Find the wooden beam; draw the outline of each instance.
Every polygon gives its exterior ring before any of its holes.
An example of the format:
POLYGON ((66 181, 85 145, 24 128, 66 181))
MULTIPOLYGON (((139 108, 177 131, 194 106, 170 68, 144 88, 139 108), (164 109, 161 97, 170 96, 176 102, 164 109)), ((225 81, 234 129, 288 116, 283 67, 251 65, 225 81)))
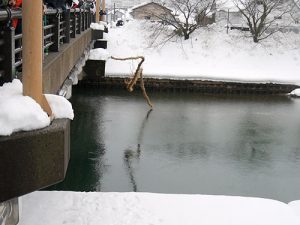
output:
POLYGON ((100 13, 100 0, 96 0, 96 23, 100 22, 99 21, 100 13))
POLYGON ((105 11, 106 13, 106 5, 105 0, 102 0, 102 8, 101 6, 103 14, 101 17, 101 21, 106 21, 105 17, 106 19, 105 11))
POLYGON ((52 116, 52 112, 50 107, 45 97, 42 92, 42 74, 43 52, 43 28, 42 23, 43 19, 42 16, 43 8, 42 1, 32 0, 23 1, 22 14, 22 26, 23 34, 22 38, 23 46, 23 80, 23 95, 29 96, 35 100, 43 109, 50 116, 52 116))

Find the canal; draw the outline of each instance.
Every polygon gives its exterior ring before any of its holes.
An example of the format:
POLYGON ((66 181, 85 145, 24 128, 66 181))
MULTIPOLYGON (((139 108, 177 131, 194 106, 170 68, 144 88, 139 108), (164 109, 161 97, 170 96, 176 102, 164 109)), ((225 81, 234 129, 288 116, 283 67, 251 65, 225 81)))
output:
POLYGON ((75 113, 75 118, 71 125, 71 158, 65 181, 47 189, 56 190, 125 192, 131 191, 169 193, 208 194, 249 196, 271 198, 286 202, 300 198, 300 99, 292 99, 286 96, 269 97, 265 96, 238 96, 204 95, 193 93, 174 93, 162 92, 149 94, 154 104, 154 109, 150 111, 141 94, 137 91, 130 93, 123 91, 106 91, 97 89, 77 88, 73 92, 72 102, 75 113))

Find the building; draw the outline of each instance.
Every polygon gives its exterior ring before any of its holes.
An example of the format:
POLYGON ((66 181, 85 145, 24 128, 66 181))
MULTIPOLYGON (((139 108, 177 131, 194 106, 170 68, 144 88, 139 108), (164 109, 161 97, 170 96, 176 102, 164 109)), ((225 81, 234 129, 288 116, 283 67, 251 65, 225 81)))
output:
POLYGON ((115 4, 116 9, 117 8, 127 9, 139 4, 140 4, 144 1, 142 0, 111 0, 111 8, 113 8, 115 4))
POLYGON ((149 3, 144 3, 134 7, 131 10, 131 14, 134 19, 142 20, 146 20, 157 21, 161 20, 161 18, 166 18, 169 16, 171 16, 172 10, 164 6, 154 2, 147 2, 149 3))
POLYGON ((118 19, 125 20, 126 18, 126 11, 122 9, 116 9, 114 10, 115 9, 108 11, 107 14, 107 21, 109 22, 113 21, 117 21, 118 19))

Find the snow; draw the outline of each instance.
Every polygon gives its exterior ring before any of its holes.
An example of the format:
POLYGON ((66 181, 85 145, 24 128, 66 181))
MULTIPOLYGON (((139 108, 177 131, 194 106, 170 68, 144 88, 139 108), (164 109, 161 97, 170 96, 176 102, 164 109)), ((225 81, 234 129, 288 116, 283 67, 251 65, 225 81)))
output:
MULTIPOLYGON (((31 98, 27 96, 23 96, 22 93, 23 88, 20 80, 15 79, 10 83, 5 83, 0 89, 0 136, 6 136, 10 135, 14 132, 21 131, 28 131, 43 128, 50 125, 50 119, 47 114, 40 106, 40 105, 31 98)), ((73 112, 71 104, 67 100, 60 96, 46 95, 46 97, 48 100, 51 108, 54 113, 54 118, 66 118, 73 119, 73 112)))
POLYGON ((67 118, 71 120, 73 120, 74 116, 72 105, 68 100, 63 97, 58 95, 46 94, 45 95, 47 100, 52 110, 52 112, 54 116, 56 119, 63 118, 67 118))
POLYGON ((46 192, 42 191, 29 194, 22 198, 23 208, 23 214, 19 225, 35 225, 40 224, 42 218, 44 225, 58 225, 62 224, 75 225, 101 224, 110 225, 180 225, 184 224, 189 225, 281 225, 299 225, 300 219, 295 213, 293 208, 298 204, 294 203, 290 206, 284 203, 274 200, 257 198, 226 196, 200 195, 185 195, 165 194, 143 193, 110 193, 92 192, 88 193, 78 192, 46 192))
POLYGON ((92 49, 89 54, 89 59, 92 60, 103 60, 105 61, 111 56, 109 52, 105 49, 99 48, 95 48, 97 49, 92 49))
POLYGON ((294 211, 299 217, 300 219, 300 200, 296 201, 293 201, 288 204, 290 206, 291 206, 294 211))
MULTIPOLYGON (((244 82, 267 83, 271 82, 278 83, 300 84, 300 78, 299 74, 300 68, 300 39, 298 34, 292 33, 282 33, 278 32, 272 36, 257 44, 253 42, 248 33, 235 30, 230 31, 226 34, 225 24, 220 23, 211 25, 207 28, 201 28, 194 33, 189 40, 177 39, 160 45, 162 38, 152 35, 155 23, 140 21, 130 21, 122 27, 111 29, 107 36, 108 42, 108 49, 111 55, 117 57, 124 57, 141 55, 145 56, 144 69, 144 76, 156 78, 183 79, 193 79, 227 81, 244 82)), ((106 66, 106 75, 121 77, 131 75, 135 68, 137 62, 124 62, 108 60, 106 66)))
POLYGON ((104 30, 105 28, 106 27, 102 24, 98 23, 91 23, 90 26, 91 29, 96 30, 104 30))
POLYGON ((297 89, 293 90, 290 94, 291 96, 295 96, 300 97, 300 89, 297 89))

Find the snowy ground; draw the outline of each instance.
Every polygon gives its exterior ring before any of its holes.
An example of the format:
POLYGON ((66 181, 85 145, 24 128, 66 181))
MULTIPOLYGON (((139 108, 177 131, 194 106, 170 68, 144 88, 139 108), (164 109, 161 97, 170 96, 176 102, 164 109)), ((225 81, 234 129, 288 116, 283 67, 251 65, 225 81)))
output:
POLYGON ((300 225, 300 220, 299 201, 292 202, 290 205, 277 201, 266 199, 225 196, 195 195, 183 195, 140 193, 104 193, 54 192, 36 192, 22 197, 23 210, 20 225, 59 225, 63 224, 70 225, 156 225, 252 225, 300 225))
MULTIPOLYGON (((253 43, 252 39, 244 35, 246 34, 239 31, 230 31, 226 35, 226 30, 223 25, 213 25, 208 28, 199 29, 188 41, 180 40, 173 42, 169 42, 163 46, 157 46, 160 42, 159 37, 153 45, 153 38, 150 37, 153 32, 153 24, 145 22, 136 21, 132 21, 121 27, 111 28, 107 36, 108 42, 108 50, 112 56, 123 57, 141 55, 145 55, 146 59, 144 66, 144 75, 152 77, 182 79, 186 78, 248 82, 270 82, 300 84, 300 39, 299 34, 291 33, 278 33, 258 44, 253 43)), ((106 72, 107 76, 122 76, 130 74, 134 71, 134 63, 115 61, 111 59, 107 61, 106 72)))

